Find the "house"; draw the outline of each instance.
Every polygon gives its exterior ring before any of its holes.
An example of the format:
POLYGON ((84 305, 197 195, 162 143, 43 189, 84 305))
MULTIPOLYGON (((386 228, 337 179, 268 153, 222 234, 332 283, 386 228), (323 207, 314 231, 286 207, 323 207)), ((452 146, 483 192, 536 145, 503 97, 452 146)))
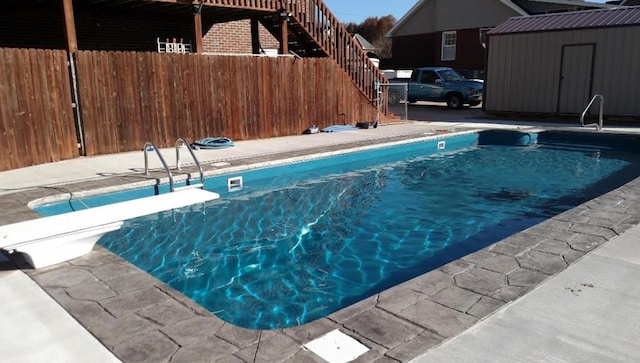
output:
MULTIPOLYGON (((640 92, 640 45, 640 6, 512 18, 488 32, 488 55, 484 105, 485 112, 501 112, 580 115, 595 95, 602 95, 605 116, 615 116, 640 118, 640 104, 637 99, 640 92)), ((599 101, 592 106, 591 112, 598 114, 599 101)))
POLYGON ((593 3, 576 0, 419 0, 386 35, 392 39, 392 58, 388 67, 399 69, 407 69, 422 66, 446 66, 458 69, 469 78, 482 78, 485 67, 485 33, 512 17, 565 12, 591 9, 610 8, 616 6, 612 4, 593 3))

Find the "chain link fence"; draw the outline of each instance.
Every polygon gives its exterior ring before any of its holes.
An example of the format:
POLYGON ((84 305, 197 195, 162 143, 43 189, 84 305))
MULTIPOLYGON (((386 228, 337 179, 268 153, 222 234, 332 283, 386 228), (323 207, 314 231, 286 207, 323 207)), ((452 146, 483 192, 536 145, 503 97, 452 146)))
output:
POLYGON ((401 121, 408 121, 408 115, 407 101, 408 93, 408 83, 385 83, 380 85, 381 89, 381 95, 380 102, 378 105, 380 113, 386 113, 386 118, 401 121))

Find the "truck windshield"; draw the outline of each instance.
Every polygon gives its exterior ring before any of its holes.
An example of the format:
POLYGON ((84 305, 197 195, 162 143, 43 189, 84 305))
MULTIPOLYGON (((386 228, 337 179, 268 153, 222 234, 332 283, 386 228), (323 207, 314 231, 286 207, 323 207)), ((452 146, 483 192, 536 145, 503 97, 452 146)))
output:
POLYGON ((448 82, 461 80, 463 77, 455 71, 453 70, 440 70, 439 73, 440 77, 444 80, 448 82))

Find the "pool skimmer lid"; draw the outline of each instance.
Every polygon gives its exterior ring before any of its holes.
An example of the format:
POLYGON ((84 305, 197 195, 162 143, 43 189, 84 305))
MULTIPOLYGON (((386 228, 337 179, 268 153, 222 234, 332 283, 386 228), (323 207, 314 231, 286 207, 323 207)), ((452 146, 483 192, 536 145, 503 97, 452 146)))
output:
POLYGON ((329 363, 346 363, 355 359, 370 350, 368 348, 356 340, 337 329, 303 345, 304 347, 316 354, 329 363))

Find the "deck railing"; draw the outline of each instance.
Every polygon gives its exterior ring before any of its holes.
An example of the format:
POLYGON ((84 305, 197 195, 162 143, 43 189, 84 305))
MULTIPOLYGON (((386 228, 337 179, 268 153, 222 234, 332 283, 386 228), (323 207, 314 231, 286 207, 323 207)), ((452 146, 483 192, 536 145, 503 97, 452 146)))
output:
POLYGON ((276 11, 282 8, 282 0, 203 0, 203 4, 214 6, 223 7, 239 8, 257 10, 272 11, 276 11))
POLYGON ((364 95, 372 102, 378 98, 376 83, 385 83, 386 79, 342 24, 331 12, 322 0, 203 0, 205 4, 213 6, 230 7, 238 7, 257 10, 274 11, 284 10, 289 18, 303 27, 309 35, 328 57, 334 59, 341 69, 345 71, 364 95))

